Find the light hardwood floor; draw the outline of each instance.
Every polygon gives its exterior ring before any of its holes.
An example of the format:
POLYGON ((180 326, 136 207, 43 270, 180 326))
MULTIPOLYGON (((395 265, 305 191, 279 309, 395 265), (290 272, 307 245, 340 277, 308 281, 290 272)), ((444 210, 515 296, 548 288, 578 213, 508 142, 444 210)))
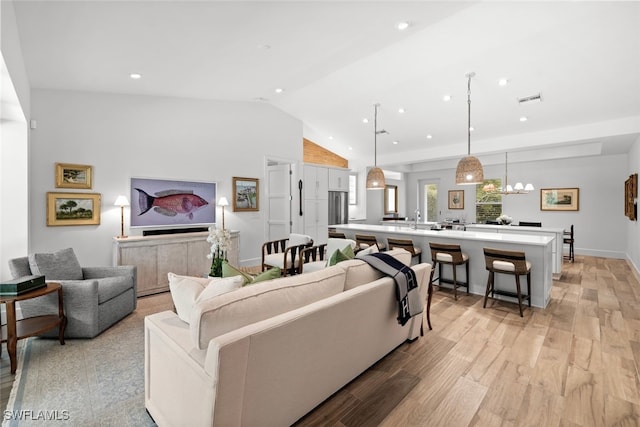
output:
MULTIPOLYGON (((554 283, 550 305, 544 310, 526 308, 523 319, 519 317, 516 305, 496 302, 483 309, 481 297, 462 293, 459 301, 454 301, 450 292, 436 290, 432 307, 432 330, 414 342, 402 345, 299 421, 298 426, 523 426, 640 426, 640 285, 624 260, 576 256, 576 263, 564 263, 562 278, 554 283)), ((137 311, 147 314, 166 309, 171 300, 168 294, 140 299, 137 311)), ((8 382, 7 354, 2 348, 3 396, 8 382)))
POLYGON ((432 330, 416 341, 402 345, 299 421, 297 426, 524 426, 640 426, 640 285, 625 260, 576 256, 576 263, 564 263, 561 279, 554 282, 550 305, 544 310, 527 308, 522 319, 515 304, 489 301, 487 308, 482 309, 482 297, 465 294, 455 302, 450 292, 436 290, 432 306, 432 330))

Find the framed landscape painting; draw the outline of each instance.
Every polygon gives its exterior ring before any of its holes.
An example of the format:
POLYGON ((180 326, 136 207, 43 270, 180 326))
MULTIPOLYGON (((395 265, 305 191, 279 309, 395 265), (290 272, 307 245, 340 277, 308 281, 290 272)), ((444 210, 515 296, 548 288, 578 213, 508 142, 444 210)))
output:
POLYGON ((46 216, 47 226, 95 225, 100 225, 100 216, 101 194, 97 193, 77 193, 47 192, 47 214, 46 216))
POLYGON ((55 165, 55 187, 58 188, 86 189, 92 189, 92 167, 88 165, 57 163, 55 165))
POLYGON ((233 177, 233 211, 259 211, 259 179, 247 178, 233 177))
POLYGON ((548 189, 540 189, 540 209, 543 211, 579 211, 579 188, 552 188, 548 189))

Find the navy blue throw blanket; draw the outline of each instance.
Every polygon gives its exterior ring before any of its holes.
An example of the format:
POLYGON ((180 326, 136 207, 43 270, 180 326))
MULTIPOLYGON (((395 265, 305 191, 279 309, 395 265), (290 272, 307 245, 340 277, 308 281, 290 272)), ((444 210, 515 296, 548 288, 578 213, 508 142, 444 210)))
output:
POLYGON ((363 256, 361 259, 368 263, 372 267, 388 276, 393 278, 396 284, 396 296, 398 303, 398 322, 403 326, 408 322, 410 318, 423 312, 423 305, 419 293, 417 279, 414 270, 399 261, 392 256, 381 252, 363 256))

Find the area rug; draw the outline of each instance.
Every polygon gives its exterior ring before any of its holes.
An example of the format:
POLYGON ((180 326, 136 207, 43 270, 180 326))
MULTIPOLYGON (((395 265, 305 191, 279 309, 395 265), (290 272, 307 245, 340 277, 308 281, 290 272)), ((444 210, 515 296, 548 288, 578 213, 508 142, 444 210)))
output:
POLYGON ((13 388, 14 397, 4 414, 3 426, 41 426, 50 422, 57 425, 90 426, 151 426, 155 424, 144 408, 144 316, 151 313, 139 307, 136 311, 94 339, 68 339, 64 346, 54 339, 31 338, 25 342, 21 374, 13 388))

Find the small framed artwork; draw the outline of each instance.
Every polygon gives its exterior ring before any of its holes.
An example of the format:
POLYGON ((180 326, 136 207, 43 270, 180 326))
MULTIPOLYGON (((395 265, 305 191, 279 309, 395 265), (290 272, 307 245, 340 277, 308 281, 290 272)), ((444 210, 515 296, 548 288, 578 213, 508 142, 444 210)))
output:
POLYGON ((464 190, 448 190, 448 209, 464 209, 464 190))
POLYGON ((101 193, 79 193, 47 192, 47 226, 97 225, 100 224, 101 193))
POLYGON ((92 166, 86 165, 73 164, 55 163, 55 188, 90 189, 92 188, 92 166))
POLYGON ((249 178, 233 177, 233 211, 259 211, 259 179, 249 178))
POLYGON ((549 189, 540 189, 540 210, 545 211, 579 211, 579 188, 549 188, 549 189))

